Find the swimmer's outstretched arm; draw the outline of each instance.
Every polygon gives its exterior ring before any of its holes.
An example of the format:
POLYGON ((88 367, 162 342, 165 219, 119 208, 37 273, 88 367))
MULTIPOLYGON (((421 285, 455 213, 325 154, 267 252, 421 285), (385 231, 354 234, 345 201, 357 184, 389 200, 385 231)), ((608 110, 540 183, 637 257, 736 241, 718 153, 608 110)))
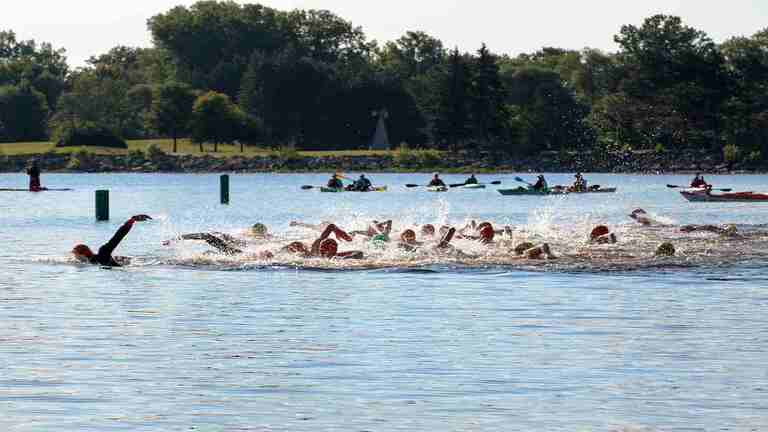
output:
POLYGON ((218 237, 209 233, 190 233, 178 237, 183 240, 202 240, 212 247, 218 250, 219 252, 230 255, 234 255, 242 253, 242 251, 234 246, 233 242, 227 240, 226 236, 218 237))
POLYGON ((328 238, 331 234, 335 235, 337 239, 342 240, 349 242, 353 241, 353 238, 346 232, 337 227, 335 224, 329 224, 325 229, 318 239, 313 242, 310 253, 314 256, 321 254, 319 248, 322 241, 328 238))
POLYGON ((445 233, 441 240, 436 247, 439 248, 444 248, 448 247, 451 241, 455 235, 456 233, 456 228, 452 227, 445 233))
POLYGON ((98 251, 97 257, 110 257, 114 251, 131 229, 134 223, 149 220, 152 218, 143 214, 141 215, 136 215, 132 217, 122 225, 108 242, 100 247, 98 251))

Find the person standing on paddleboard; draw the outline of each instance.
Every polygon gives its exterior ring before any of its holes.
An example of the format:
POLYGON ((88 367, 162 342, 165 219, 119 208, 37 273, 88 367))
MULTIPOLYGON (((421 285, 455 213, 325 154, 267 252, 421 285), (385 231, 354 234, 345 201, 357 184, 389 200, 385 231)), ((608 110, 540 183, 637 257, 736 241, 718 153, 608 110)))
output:
POLYGON ((71 251, 77 260, 84 263, 95 264, 111 267, 119 267, 128 263, 130 259, 123 257, 113 257, 112 253, 131 229, 134 223, 153 219, 146 215, 135 215, 122 225, 108 242, 99 248, 98 253, 94 254, 92 250, 87 245, 81 244, 76 245, 71 251))
POLYGON ((33 192, 37 192, 42 190, 40 177, 41 173, 37 160, 33 159, 25 172, 29 175, 29 190, 33 192))

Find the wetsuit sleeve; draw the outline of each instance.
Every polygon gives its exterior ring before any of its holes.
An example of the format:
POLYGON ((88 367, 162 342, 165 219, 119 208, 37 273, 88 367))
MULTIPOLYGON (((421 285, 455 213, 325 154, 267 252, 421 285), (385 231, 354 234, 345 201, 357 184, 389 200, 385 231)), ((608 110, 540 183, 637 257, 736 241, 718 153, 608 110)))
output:
POLYGON ((209 245, 224 254, 233 255, 243 253, 240 249, 235 248, 232 244, 221 238, 217 237, 213 235, 205 233, 201 235, 200 239, 205 241, 209 245))
POLYGON ((128 233, 131 229, 134 223, 133 219, 130 219, 120 227, 110 240, 99 249, 99 255, 111 256, 112 253, 128 233))

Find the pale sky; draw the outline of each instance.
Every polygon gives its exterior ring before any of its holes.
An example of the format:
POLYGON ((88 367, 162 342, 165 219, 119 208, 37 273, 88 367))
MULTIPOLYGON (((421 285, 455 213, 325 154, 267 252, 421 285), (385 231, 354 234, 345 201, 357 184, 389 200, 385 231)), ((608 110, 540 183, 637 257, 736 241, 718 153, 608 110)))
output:
MULTIPOLYGON (((381 0, 262 0, 262 4, 279 9, 327 9, 363 28, 368 38, 382 42, 396 39, 409 30, 422 30, 443 41, 447 48, 458 46, 461 51, 475 51, 484 41, 493 52, 513 55, 535 51, 544 46, 578 49, 589 47, 610 51, 617 50, 612 38, 623 24, 640 24, 644 18, 659 13, 680 15, 686 24, 706 32, 718 43, 732 36, 750 35, 768 26, 768 0, 581 0, 381 0)), ((151 38, 146 25, 147 19, 174 6, 194 4, 193 0, 1 0, 0 29, 14 30, 19 38, 50 42, 56 47, 66 48, 70 66, 82 66, 88 57, 104 53, 116 45, 137 46, 151 46, 151 38)))

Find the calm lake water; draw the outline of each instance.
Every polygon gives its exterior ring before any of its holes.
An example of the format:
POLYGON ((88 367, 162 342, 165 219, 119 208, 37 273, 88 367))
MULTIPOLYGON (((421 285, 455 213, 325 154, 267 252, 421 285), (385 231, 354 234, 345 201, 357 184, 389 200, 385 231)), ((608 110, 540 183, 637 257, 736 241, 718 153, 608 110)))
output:
MULTIPOLYGON (((372 219, 394 218, 395 224, 458 223, 474 218, 558 235, 559 228, 603 222, 624 230, 630 210, 640 206, 669 223, 730 223, 757 225, 768 223, 768 204, 688 203, 665 184, 687 184, 687 176, 588 175, 590 182, 619 188, 619 193, 561 197, 503 197, 493 190, 453 190, 442 195, 403 187, 406 183, 426 183, 430 175, 372 175, 374 183, 390 185, 388 193, 332 194, 298 190, 301 184, 323 185, 324 175, 232 175, 231 206, 218 205, 218 175, 46 175, 44 186, 75 188, 75 192, 0 193, 0 430, 19 431, 195 430, 200 431, 490 431, 768 431, 768 260, 752 258, 729 266, 676 266, 618 271, 459 265, 450 263, 357 270, 310 270, 287 266, 194 265, 203 248, 198 245, 165 248, 161 242, 182 232, 209 230, 234 231, 261 221, 280 236, 291 237, 288 221, 333 221, 350 229, 372 219), (135 213, 148 213, 157 220, 136 226, 116 252, 135 257, 135 265, 113 270, 70 263, 67 252, 76 243, 103 244, 123 221, 135 213), (112 222, 94 222, 93 190, 110 189, 112 222)), ((718 186, 744 190, 768 190, 765 176, 707 177, 718 186)), ((0 175, 0 187, 25 187, 25 175, 0 175)), ((516 186, 513 174, 481 178, 516 186)), ((550 175, 550 184, 569 183, 570 175, 550 175)), ((447 183, 464 180, 459 176, 446 176, 447 183)))

